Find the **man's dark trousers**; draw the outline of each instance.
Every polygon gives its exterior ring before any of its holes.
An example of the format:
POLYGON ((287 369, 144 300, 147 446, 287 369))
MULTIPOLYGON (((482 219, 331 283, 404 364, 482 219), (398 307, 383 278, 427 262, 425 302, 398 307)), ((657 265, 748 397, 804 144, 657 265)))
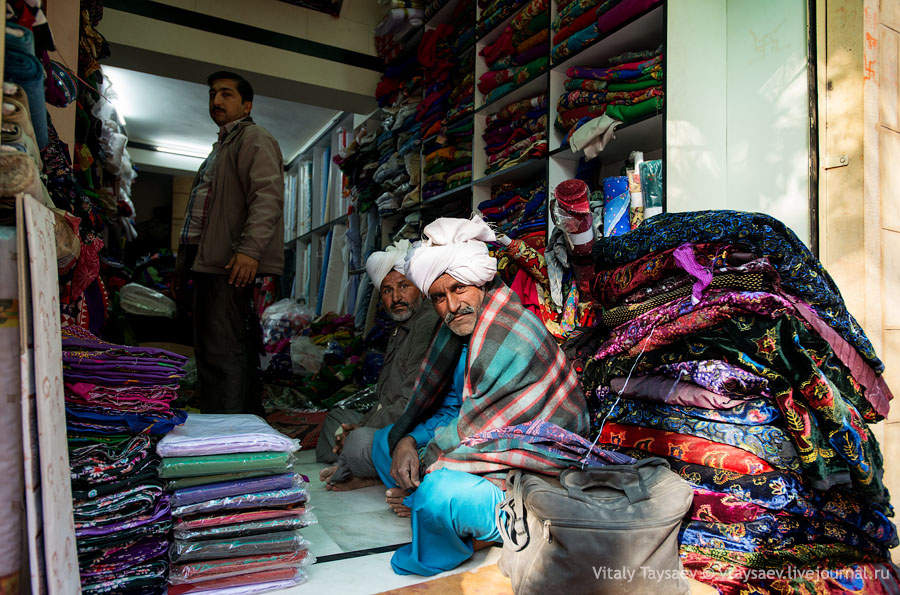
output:
POLYGON ((209 413, 261 413, 259 382, 258 376, 260 339, 259 321, 253 306, 253 284, 240 288, 229 284, 227 275, 193 273, 194 285, 194 341, 198 375, 199 402, 203 411, 209 413))

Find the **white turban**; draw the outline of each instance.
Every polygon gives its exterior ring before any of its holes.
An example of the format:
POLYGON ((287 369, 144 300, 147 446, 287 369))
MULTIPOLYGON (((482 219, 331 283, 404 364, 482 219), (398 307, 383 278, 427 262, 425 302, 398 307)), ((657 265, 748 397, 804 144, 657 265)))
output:
POLYGON ((490 256, 485 241, 497 241, 494 232, 476 213, 470 220, 457 218, 440 218, 427 225, 422 232, 426 239, 411 254, 408 266, 407 277, 426 295, 436 279, 446 273, 461 283, 468 285, 482 286, 493 279, 497 270, 497 260, 490 256))
POLYGON ((383 279, 393 270, 405 275, 407 255, 410 249, 411 245, 409 241, 404 239, 386 247, 384 251, 375 252, 370 255, 366 262, 366 270, 376 289, 380 290, 383 279))

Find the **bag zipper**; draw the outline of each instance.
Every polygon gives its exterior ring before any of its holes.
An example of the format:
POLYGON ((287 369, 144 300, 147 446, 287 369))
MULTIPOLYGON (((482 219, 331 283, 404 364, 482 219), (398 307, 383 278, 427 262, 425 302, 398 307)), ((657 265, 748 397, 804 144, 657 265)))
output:
MULTIPOLYGON (((587 529, 598 529, 602 526, 595 522, 570 519, 559 519, 555 520, 549 519, 542 520, 543 536, 548 543, 552 543, 552 537, 550 531, 551 526, 566 528, 587 529)), ((665 526, 673 523, 681 519, 685 515, 681 515, 672 519, 641 526, 642 529, 650 529, 665 526)), ((610 524, 604 521, 602 528, 609 528, 610 524)), ((632 523, 630 522, 623 522, 623 525, 632 523)))

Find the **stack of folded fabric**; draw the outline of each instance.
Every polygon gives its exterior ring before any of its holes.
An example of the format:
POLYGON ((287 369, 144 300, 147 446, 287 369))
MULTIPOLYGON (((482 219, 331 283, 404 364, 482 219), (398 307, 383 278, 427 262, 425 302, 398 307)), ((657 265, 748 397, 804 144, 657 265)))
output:
POLYGON ((376 27, 374 32, 376 51, 385 63, 389 63, 399 58, 407 48, 408 38, 423 25, 425 18, 425 10, 420 0, 390 0, 388 9, 385 15, 376 27))
POLYGON ((491 187, 491 198, 480 203, 477 207, 483 218, 502 233, 514 239, 519 239, 534 234, 546 236, 547 224, 547 193, 546 184, 542 181, 520 186, 514 184, 504 184, 491 187))
POLYGON ((357 136, 340 155, 336 155, 333 159, 347 179, 352 204, 358 208, 360 212, 367 212, 372 206, 379 195, 379 187, 373 179, 379 163, 379 154, 376 142, 376 132, 362 128, 357 136))
POLYGON ((472 143, 473 119, 467 118, 450 125, 441 134, 429 140, 423 145, 424 163, 423 199, 427 199, 470 182, 472 177, 472 143))
POLYGON ((451 75, 450 87, 451 91, 448 102, 448 109, 442 121, 442 126, 446 126, 464 117, 471 115, 474 109, 475 46, 470 43, 465 45, 464 37, 460 36, 455 39, 454 46, 454 56, 458 56, 456 66, 451 75))
POLYGON ((594 413, 592 430, 601 443, 639 457, 663 456, 695 489, 694 505, 680 535, 682 561, 691 576, 723 592, 885 593, 897 591, 898 576, 888 550, 898 544, 888 493, 883 482, 882 454, 869 426, 887 416, 892 396, 881 375, 884 367, 859 324, 848 312, 836 284, 804 244, 780 222, 766 215, 727 211, 660 214, 623 236, 596 239, 593 259, 598 270, 591 290, 603 320, 576 359, 585 362, 583 380, 594 413))
POLYGON ((494 42, 484 47, 480 52, 489 70, 481 75, 478 82, 478 89, 484 96, 484 104, 489 103, 499 98, 544 72, 549 64, 548 26, 549 22, 549 0, 530 0, 513 18, 494 42))
POLYGON ((552 62, 555 66, 590 45, 636 16, 640 15, 661 3, 661 0, 563 0, 557 4, 557 15, 552 25, 552 62))
POLYGON ((661 48, 654 50, 630 52, 610 59, 605 67, 599 68, 575 66, 568 69, 564 92, 558 101, 555 126, 567 135, 563 145, 569 145, 575 151, 584 150, 587 158, 593 158, 604 148, 616 126, 631 123, 657 113, 662 109, 664 100, 662 59, 661 48))
POLYGON ((497 112, 487 117, 483 136, 487 158, 486 175, 534 158, 546 157, 548 151, 547 132, 547 99, 545 93, 537 96, 513 102, 497 112))
POLYGON ((475 30, 476 35, 479 39, 484 36, 497 27, 506 19, 522 7, 529 0, 478 0, 479 16, 475 30))
POLYGON ((293 473, 293 452, 299 448, 297 442, 278 432, 256 415, 190 414, 185 423, 160 441, 156 449, 162 460, 159 471, 161 477, 168 480, 167 489, 171 492, 174 539, 170 552, 169 594, 175 595, 235 588, 234 593, 260 592, 297 585, 307 580, 303 568, 314 561, 299 530, 315 520, 308 511, 307 478, 293 473))
POLYGON ((185 412, 172 409, 186 358, 160 349, 114 345, 101 340, 76 325, 62 328, 62 338, 67 425, 76 535, 83 593, 136 592, 161 592, 165 587, 168 566, 166 555, 169 546, 168 533, 171 528, 170 503, 157 474, 159 461, 154 452, 155 439, 185 420, 185 412))
POLYGON ((449 99, 452 91, 451 75, 456 63, 453 52, 453 42, 456 32, 455 26, 448 24, 440 24, 436 28, 426 31, 418 48, 418 59, 423 71, 425 95, 417 110, 416 117, 426 138, 435 133, 449 108, 449 99))

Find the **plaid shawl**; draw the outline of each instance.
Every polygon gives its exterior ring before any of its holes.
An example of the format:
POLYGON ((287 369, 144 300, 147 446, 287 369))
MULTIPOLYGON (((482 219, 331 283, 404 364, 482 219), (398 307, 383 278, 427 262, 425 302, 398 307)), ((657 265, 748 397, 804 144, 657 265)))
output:
MULTIPOLYGON (((476 447, 461 445, 463 439, 488 430, 526 423, 536 419, 545 420, 583 436, 589 427, 586 404, 574 371, 548 331, 536 316, 524 309, 517 297, 498 280, 486 288, 482 313, 470 338, 461 408, 456 422, 440 428, 426 449, 423 461, 427 473, 443 467, 481 475, 501 484, 508 468, 520 468, 551 474, 556 466, 547 456, 517 444, 514 440, 476 447)), ((411 402, 389 434, 390 450, 417 425, 440 407, 465 339, 454 335, 446 325, 442 325, 421 368, 411 402)))

